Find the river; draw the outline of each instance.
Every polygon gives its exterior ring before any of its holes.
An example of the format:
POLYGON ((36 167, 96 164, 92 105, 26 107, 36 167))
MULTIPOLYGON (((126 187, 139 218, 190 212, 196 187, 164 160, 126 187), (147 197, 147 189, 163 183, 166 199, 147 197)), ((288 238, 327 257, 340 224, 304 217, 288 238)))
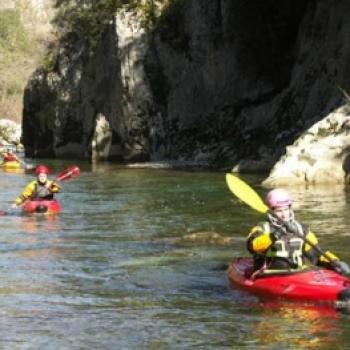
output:
MULTIPOLYGON (((0 245, 1 310, 0 321, 0 349, 247 349, 350 349, 350 315, 333 310, 325 310, 305 305, 283 304, 264 304, 255 297, 228 287, 225 271, 228 263, 234 257, 246 255, 245 238, 251 226, 262 219, 261 215, 237 200, 226 187, 224 174, 216 172, 144 169, 130 169, 108 164, 96 166, 80 162, 81 172, 80 177, 62 182, 62 192, 56 196, 64 209, 57 216, 23 215, 19 209, 10 210, 10 204, 28 182, 34 178, 33 173, 9 173, 1 171, 0 209, 7 213, 0 217, 1 238, 0 245)), ((298 218, 310 225, 324 246, 350 262, 349 214, 350 204, 349 194, 342 188, 330 186, 324 188, 294 188, 290 190, 295 199, 298 218)), ((47 160, 56 174, 72 163, 47 160)), ((252 176, 244 178, 262 195, 267 191, 259 186, 259 178, 252 176)))

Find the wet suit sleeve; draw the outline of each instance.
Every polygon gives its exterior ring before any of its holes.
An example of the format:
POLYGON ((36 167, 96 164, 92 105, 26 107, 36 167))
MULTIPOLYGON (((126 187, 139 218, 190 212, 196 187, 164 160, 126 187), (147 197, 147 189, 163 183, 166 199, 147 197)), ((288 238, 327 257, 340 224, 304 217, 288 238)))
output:
POLYGON ((272 243, 271 235, 269 232, 265 232, 262 227, 258 225, 258 226, 253 227, 249 234, 247 238, 247 248, 252 254, 257 253, 262 253, 266 252, 271 245, 272 243))
POLYGON ((31 197, 35 190, 36 186, 36 180, 33 181, 27 185, 23 191, 15 200, 16 205, 20 205, 26 200, 30 197, 31 197))

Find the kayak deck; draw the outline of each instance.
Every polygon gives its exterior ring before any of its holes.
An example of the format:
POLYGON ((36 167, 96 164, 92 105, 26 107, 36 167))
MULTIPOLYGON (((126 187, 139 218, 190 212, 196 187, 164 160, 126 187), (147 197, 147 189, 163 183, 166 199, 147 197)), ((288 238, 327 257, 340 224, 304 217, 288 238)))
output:
POLYGON ((3 162, 0 164, 0 168, 1 167, 5 169, 20 169, 22 167, 20 162, 16 161, 5 161, 7 162, 3 162))
POLYGON ((265 274, 251 278, 253 270, 253 260, 250 258, 238 258, 229 264, 227 272, 227 276, 231 286, 237 288, 244 290, 257 295, 274 298, 278 298, 303 301, 333 301, 342 300, 346 297, 350 298, 350 281, 345 277, 331 270, 316 267, 290 272, 287 271, 274 274, 265 274))
POLYGON ((59 213, 61 210, 61 206, 59 202, 55 200, 27 200, 22 207, 23 212, 28 213, 37 213, 52 214, 59 213))

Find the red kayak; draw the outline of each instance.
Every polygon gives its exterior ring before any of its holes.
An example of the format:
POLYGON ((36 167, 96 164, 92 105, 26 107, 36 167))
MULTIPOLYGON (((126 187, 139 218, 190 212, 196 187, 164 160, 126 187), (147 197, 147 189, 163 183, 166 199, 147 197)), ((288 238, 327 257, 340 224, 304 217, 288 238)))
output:
POLYGON ((227 273, 228 278, 231 286, 242 289, 257 295, 273 298, 278 298, 299 301, 310 301, 314 302, 331 301, 346 301, 350 300, 350 283, 349 279, 331 270, 316 267, 312 267, 294 272, 284 271, 263 273, 257 276, 252 276, 253 266, 253 260, 250 258, 239 258, 230 263, 227 273))
POLYGON ((41 213, 50 214, 59 213, 61 210, 61 206, 58 201, 54 200, 27 200, 22 207, 23 212, 28 213, 41 213))

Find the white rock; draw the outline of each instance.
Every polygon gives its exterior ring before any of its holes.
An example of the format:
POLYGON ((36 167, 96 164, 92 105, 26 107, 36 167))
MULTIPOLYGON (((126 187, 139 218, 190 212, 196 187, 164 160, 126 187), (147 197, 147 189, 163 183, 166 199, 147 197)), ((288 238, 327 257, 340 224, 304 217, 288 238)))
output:
POLYGON ((15 122, 8 119, 0 119, 0 143, 5 144, 13 144, 18 145, 20 142, 21 135, 22 131, 21 129, 21 125, 15 122))
POLYGON ((315 124, 291 145, 286 148, 286 153, 273 168, 269 176, 263 183, 265 186, 285 186, 291 184, 307 183, 311 184, 332 183, 344 183, 348 175, 350 169, 346 169, 345 163, 350 155, 350 139, 347 128, 342 126, 348 123, 349 118, 345 106, 340 108, 315 124))

